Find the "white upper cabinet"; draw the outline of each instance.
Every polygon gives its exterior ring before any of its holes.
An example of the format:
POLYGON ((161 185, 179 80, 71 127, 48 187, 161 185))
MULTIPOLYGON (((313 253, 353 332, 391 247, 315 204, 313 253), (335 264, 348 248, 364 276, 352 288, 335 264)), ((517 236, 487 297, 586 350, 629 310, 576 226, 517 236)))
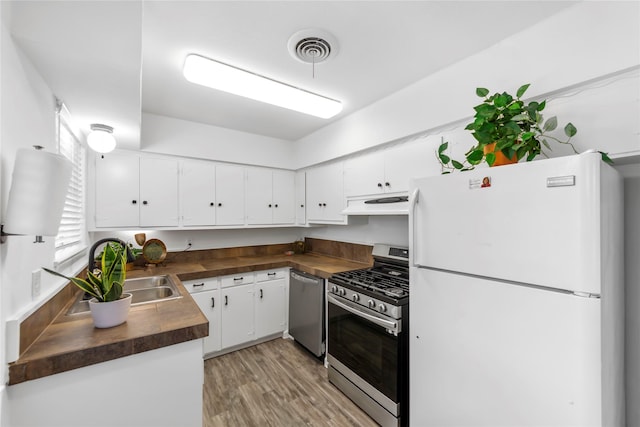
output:
POLYGON ((427 144, 416 142, 399 145, 386 149, 362 155, 345 161, 345 196, 350 197, 383 195, 389 193, 406 193, 408 189, 409 178, 413 176, 422 176, 425 172, 425 165, 432 163, 428 156, 434 156, 427 144))
POLYGON ((247 182, 246 197, 247 219, 247 224, 294 224, 295 220, 294 197, 294 179, 295 175, 293 172, 267 169, 263 168, 247 168, 247 182))
POLYGON ((119 153, 111 153, 96 156, 95 217, 95 227, 171 226, 178 226, 178 161, 169 159, 143 158, 139 156, 119 153))
POLYGON ((244 196, 245 190, 245 168, 233 165, 216 165, 215 172, 216 215, 216 225, 243 225, 245 222, 245 200, 244 196))
POLYGON ((182 168, 180 176, 180 202, 182 222, 183 226, 203 226, 214 225, 216 222, 216 209, 215 204, 216 200, 215 187, 215 164, 211 162, 186 160, 182 162, 182 168))
POLYGON ((140 198, 142 202, 140 206, 140 226, 176 226, 179 224, 178 205, 178 164, 177 160, 152 158, 140 158, 140 198))
POLYGON ((306 176, 306 201, 307 222, 318 223, 347 224, 347 217, 341 214, 342 211, 345 207, 345 201, 343 183, 343 162, 336 162, 314 168, 307 171, 306 176))
POLYGON ((140 177, 139 170, 139 157, 117 153, 96 155, 95 162, 95 223, 96 227, 122 227, 139 225, 139 181, 140 177))
POLYGON ((300 171, 295 173, 295 208, 296 224, 301 225, 306 224, 306 175, 304 171, 300 171))

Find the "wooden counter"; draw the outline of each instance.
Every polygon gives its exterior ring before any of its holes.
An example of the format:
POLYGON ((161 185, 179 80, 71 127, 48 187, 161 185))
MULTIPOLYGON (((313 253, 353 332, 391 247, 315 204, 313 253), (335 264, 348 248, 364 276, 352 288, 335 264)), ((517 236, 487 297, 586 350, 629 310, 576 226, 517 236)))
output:
POLYGON ((169 257, 163 265, 152 267, 138 266, 128 273, 128 278, 144 277, 151 275, 174 275, 183 298, 131 307, 128 319, 124 324, 109 329, 97 329, 93 325, 90 313, 65 315, 67 308, 75 299, 76 292, 56 317, 21 354, 18 360, 9 365, 9 384, 11 385, 102 362, 191 340, 203 338, 208 335, 208 321, 179 280, 190 280, 223 275, 285 267, 291 267, 325 278, 339 272, 365 268, 371 264, 318 254, 291 255, 277 254, 191 259, 180 257, 169 257))

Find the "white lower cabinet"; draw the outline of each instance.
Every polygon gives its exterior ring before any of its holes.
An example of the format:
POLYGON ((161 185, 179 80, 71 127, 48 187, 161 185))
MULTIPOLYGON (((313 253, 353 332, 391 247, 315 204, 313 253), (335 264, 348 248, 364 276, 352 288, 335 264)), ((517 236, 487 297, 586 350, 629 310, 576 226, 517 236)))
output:
POLYGON ((220 333, 221 315, 221 303, 219 285, 219 281, 216 277, 212 279, 208 279, 185 282, 183 283, 200 309, 207 318, 209 322, 209 335, 203 341, 203 353, 206 354, 220 351, 221 347, 221 337, 220 333))
POLYGON ((221 339, 223 349, 254 340, 254 335, 253 284, 245 284, 222 289, 222 305, 221 324, 222 328, 221 339))
POLYGON ((250 345, 257 340, 284 332, 287 328, 287 287, 288 269, 283 268, 256 272, 250 272, 227 276, 182 282, 209 321, 209 336, 204 339, 203 352, 205 356, 245 345, 250 345))

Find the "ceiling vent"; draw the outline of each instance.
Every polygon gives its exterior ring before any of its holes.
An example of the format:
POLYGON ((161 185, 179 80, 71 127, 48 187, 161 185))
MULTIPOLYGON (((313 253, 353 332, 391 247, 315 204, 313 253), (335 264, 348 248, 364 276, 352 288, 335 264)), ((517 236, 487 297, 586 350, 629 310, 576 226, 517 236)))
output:
POLYGON ((291 55, 296 59, 307 64, 318 64, 326 61, 336 55, 338 50, 337 42, 333 36, 325 31, 317 29, 308 29, 299 31, 290 37, 288 43, 288 49, 291 55))

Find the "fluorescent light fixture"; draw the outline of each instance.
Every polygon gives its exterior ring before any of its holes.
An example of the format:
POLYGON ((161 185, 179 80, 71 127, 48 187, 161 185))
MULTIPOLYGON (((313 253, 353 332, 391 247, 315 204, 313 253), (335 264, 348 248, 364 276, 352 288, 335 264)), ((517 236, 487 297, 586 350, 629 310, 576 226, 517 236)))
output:
POLYGON ((107 153, 113 151, 116 146, 116 141, 113 135, 113 127, 101 124, 91 124, 91 131, 87 137, 87 143, 92 150, 101 153, 107 153))
POLYGON ((189 54, 186 58, 183 69, 183 74, 188 81, 222 91, 296 111, 326 119, 333 117, 342 110, 341 102, 297 88, 259 75, 251 72, 194 54, 189 54))

